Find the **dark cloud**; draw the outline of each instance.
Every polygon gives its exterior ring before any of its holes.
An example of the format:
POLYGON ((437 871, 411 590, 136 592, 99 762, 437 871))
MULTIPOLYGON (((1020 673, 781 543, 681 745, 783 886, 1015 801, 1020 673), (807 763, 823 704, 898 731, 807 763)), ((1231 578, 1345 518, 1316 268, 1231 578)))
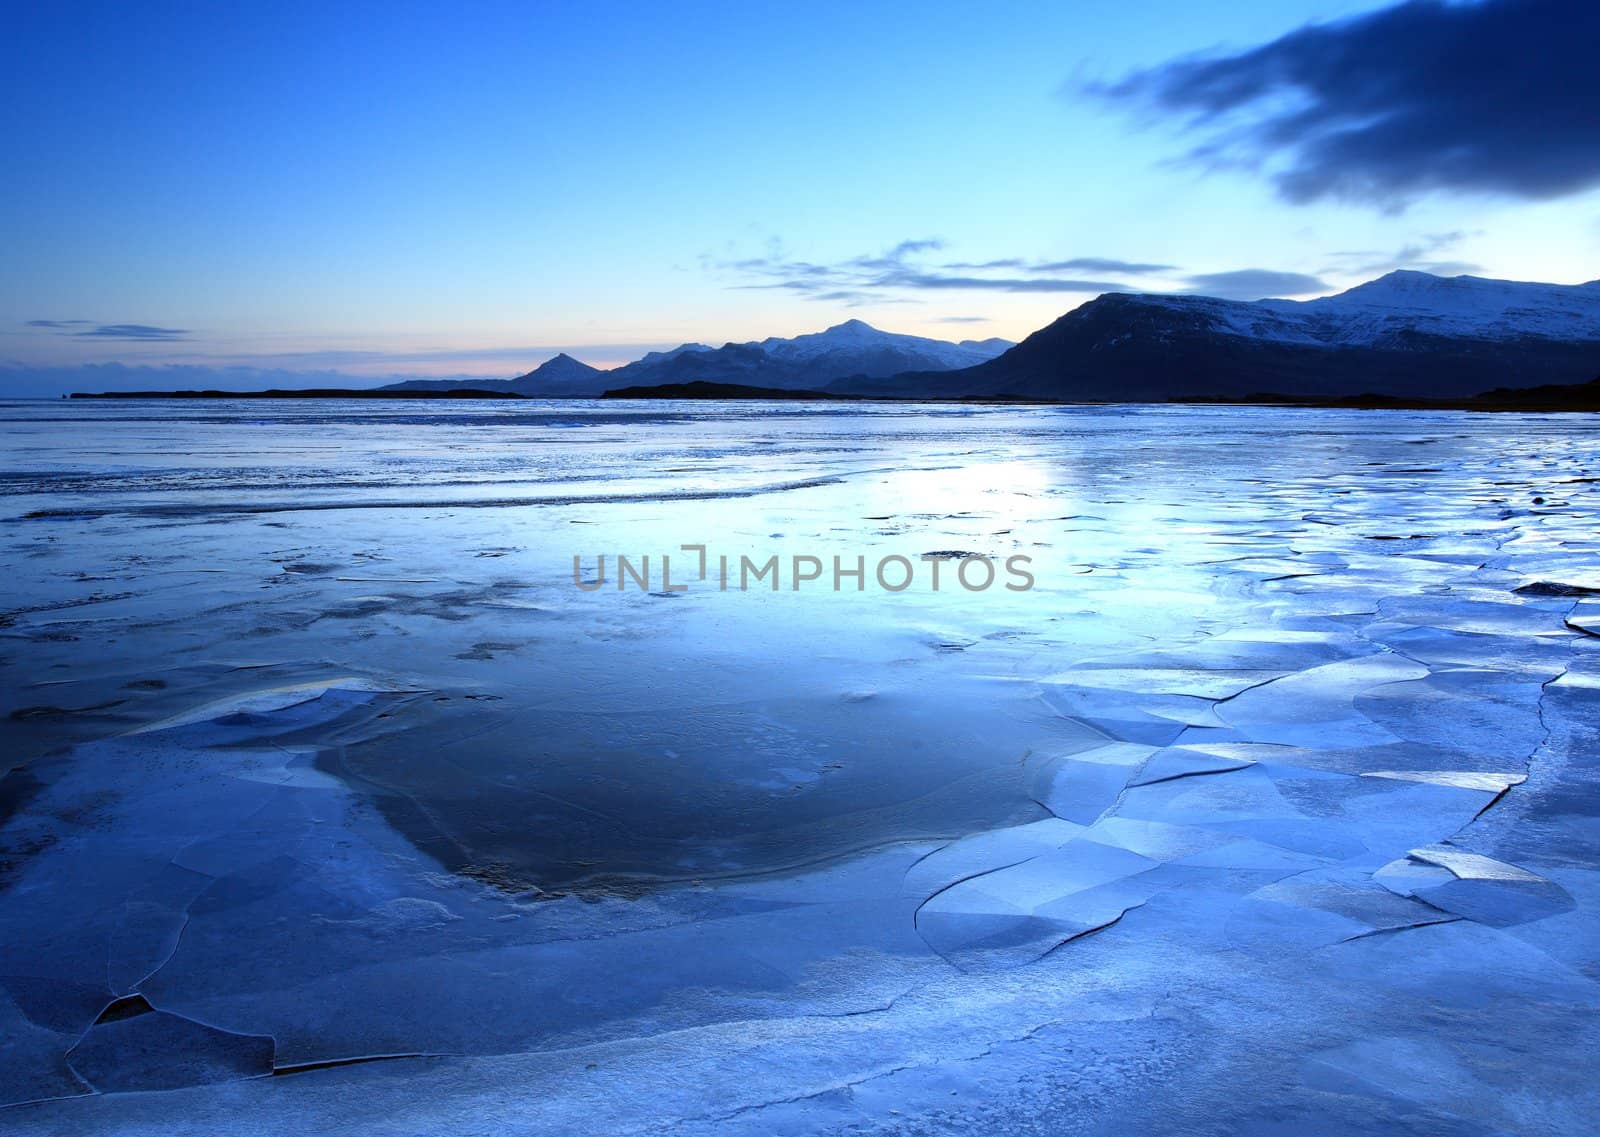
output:
POLYGON ((25 326, 34 328, 63 330, 94 323, 93 321, 76 319, 72 320, 51 320, 39 319, 26 321, 25 326))
POLYGON ((1243 269, 1231 271, 1191 275, 1187 280, 1193 291, 1205 295, 1234 299, 1246 300, 1303 295, 1332 291, 1333 287, 1314 276, 1300 273, 1260 269, 1243 269))
POLYGON ((937 317, 934 321, 939 323, 962 324, 987 323, 991 321, 989 317, 977 316, 965 316, 956 315, 952 316, 937 317))
POLYGON ((1243 167, 1266 171, 1284 198, 1299 204, 1328 197, 1372 203, 1394 210, 1432 191, 1489 193, 1534 200, 1557 198, 1600 185, 1600 4, 1593 0, 1486 0, 1477 4, 1415 0, 1363 16, 1301 29, 1263 46, 1237 54, 1179 60, 1090 89, 1112 100, 1182 118, 1201 140, 1188 157, 1212 168, 1243 167))

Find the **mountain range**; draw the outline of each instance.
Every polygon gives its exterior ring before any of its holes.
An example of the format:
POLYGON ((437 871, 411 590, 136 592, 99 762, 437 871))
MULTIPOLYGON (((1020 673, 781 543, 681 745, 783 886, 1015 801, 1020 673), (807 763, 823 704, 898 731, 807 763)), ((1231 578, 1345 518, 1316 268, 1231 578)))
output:
POLYGON ((892 397, 1012 397, 1075 401, 1171 401, 1228 399, 1270 394, 1289 398, 1322 399, 1370 394, 1411 399, 1458 399, 1490 390, 1581 383, 1600 375, 1600 281, 1572 286, 1396 271, 1336 295, 1308 301, 1266 300, 1247 302, 1192 295, 1107 293, 1075 309, 991 361, 957 371, 906 373, 883 380, 848 379, 829 385, 837 393, 892 397))
POLYGON ((817 333, 714 347, 693 342, 665 352, 652 352, 615 370, 599 370, 562 353, 524 375, 508 380, 412 380, 382 388, 394 391, 442 391, 465 388, 549 398, 593 398, 610 389, 697 382, 744 385, 783 390, 820 390, 841 379, 875 380, 913 372, 936 372, 968 368, 992 359, 1016 345, 1006 339, 968 340, 958 343, 881 331, 859 320, 850 320, 817 333))
POLYGON ((1096 402, 1222 400, 1269 396, 1296 401, 1368 396, 1420 400, 1463 399, 1488 391, 1584 383, 1600 375, 1600 280, 1575 286, 1398 271, 1334 295, 1306 301, 1278 300, 1238 301, 1191 294, 1107 293, 1071 311, 1017 345, 1001 339, 953 342, 885 332, 853 319, 813 334, 712 347, 692 342, 605 372, 563 354, 510 381, 408 381, 384 390, 447 391, 468 388, 534 397, 589 398, 625 388, 630 393, 716 391, 820 392, 861 397, 926 398, 1009 398, 1096 402))

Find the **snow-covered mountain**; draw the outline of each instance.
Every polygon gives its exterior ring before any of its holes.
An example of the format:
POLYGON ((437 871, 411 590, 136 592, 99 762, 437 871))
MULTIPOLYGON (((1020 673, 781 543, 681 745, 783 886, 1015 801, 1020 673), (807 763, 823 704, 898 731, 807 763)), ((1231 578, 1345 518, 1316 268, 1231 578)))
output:
POLYGON ((1333 296, 1306 301, 1268 300, 1249 302, 1188 295, 1108 293, 1074 310, 993 361, 957 372, 900 376, 883 383, 843 382, 836 390, 903 395, 1017 395, 1107 401, 1239 396, 1267 392, 1296 396, 1338 396, 1371 393, 1424 398, 1457 398, 1496 388, 1585 382, 1600 375, 1600 283, 1561 285, 1398 271, 1333 296))
POLYGON ((969 367, 990 360, 1016 345, 1004 339, 968 340, 957 343, 881 331, 859 320, 849 320, 821 332, 713 347, 691 342, 668 351, 648 353, 637 361, 611 371, 597 369, 561 353, 528 373, 511 380, 413 380, 385 387, 392 390, 439 390, 465 386, 537 397, 595 398, 608 389, 703 381, 787 389, 820 388, 836 380, 852 377, 880 378, 908 371, 944 371, 969 367))
POLYGON ((1488 340, 1531 338, 1558 340, 1600 339, 1600 281, 1572 286, 1479 278, 1471 276, 1441 277, 1418 271, 1399 270, 1335 295, 1307 301, 1282 300, 1228 301, 1205 297, 1145 295, 1143 301, 1207 312, 1219 332, 1281 342, 1373 347, 1413 334, 1488 340))
POLYGON ((817 333, 742 343, 729 343, 720 348, 688 343, 670 352, 650 354, 609 374, 611 388, 701 381, 787 389, 820 387, 837 380, 852 377, 880 378, 908 371, 944 371, 971 367, 992 359, 1014 345, 1009 341, 999 339, 953 342, 882 331, 860 320, 850 320, 817 333))
POLYGON ((686 343, 667 351, 653 351, 647 353, 634 363, 655 365, 663 363, 685 353, 704 352, 710 352, 715 350, 712 346, 699 343, 686 343))
POLYGON ((918 356, 940 361, 950 368, 969 366, 985 361, 1014 346, 1013 342, 996 338, 982 341, 967 340, 956 343, 928 338, 882 331, 858 319, 852 319, 816 333, 804 334, 788 339, 769 337, 758 345, 774 359, 786 361, 814 360, 890 350, 908 356, 918 356))

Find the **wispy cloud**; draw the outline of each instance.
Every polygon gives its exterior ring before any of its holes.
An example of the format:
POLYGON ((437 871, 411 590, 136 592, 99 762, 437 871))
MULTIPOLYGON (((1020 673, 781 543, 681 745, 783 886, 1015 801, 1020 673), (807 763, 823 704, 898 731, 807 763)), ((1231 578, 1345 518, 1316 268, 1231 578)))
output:
POLYGON ((1093 294, 1124 289, 1125 285, 1115 281, 1040 276, 1028 277, 995 277, 947 274, 940 272, 903 271, 887 283, 892 287, 932 290, 996 291, 1014 293, 1074 293, 1093 294))
POLYGON ((914 239, 903 241, 881 256, 864 256, 854 259, 851 264, 863 270, 875 270, 892 271, 908 260, 918 257, 922 254, 942 250, 945 246, 943 241, 936 239, 914 239))
POLYGON ((1376 204, 1392 212, 1433 191, 1488 193, 1535 201, 1567 196, 1600 185, 1600 68, 1595 65, 1595 45, 1600 42, 1600 5, 1591 0, 1486 0, 1476 3, 1414 0, 1343 21, 1308 26, 1252 50, 1234 54, 1182 59, 1087 89, 1114 102, 1179 119, 1184 130, 1200 137, 1186 158, 1208 168, 1245 168, 1269 175, 1281 196, 1294 204, 1336 198, 1376 204))
MULTIPOLYGON (((935 240, 902 241, 880 254, 858 256, 829 264, 790 258, 777 246, 766 256, 725 262, 712 266, 731 271, 742 280, 730 287, 745 289, 782 289, 813 300, 854 304, 894 302, 895 295, 946 292, 994 292, 1024 294, 1076 294, 1088 297, 1110 292, 1147 291, 1195 292, 1236 299, 1294 296, 1331 291, 1333 286, 1311 274, 1262 268, 1186 274, 1175 265, 1095 256, 1043 261, 1019 257, 927 264, 925 254, 942 250, 943 243, 935 240), (1069 275, 1073 270, 1099 271, 1105 278, 1069 275), (1149 280, 1114 280, 1114 276, 1149 280)), ((944 322, 976 322, 979 317, 952 317, 944 322)))
POLYGON ((960 262, 946 263, 942 267, 946 269, 972 271, 1014 270, 1026 268, 1027 262, 1021 258, 1012 257, 978 262, 960 262))
POLYGON ((1376 276, 1398 269, 1413 269, 1445 276, 1477 273, 1482 267, 1474 262, 1443 258, 1439 255, 1473 234, 1458 230, 1424 235, 1389 253, 1372 250, 1350 250, 1332 253, 1329 257, 1336 267, 1329 270, 1359 276, 1376 276))
POLYGON ((149 341, 170 342, 186 339, 190 333, 185 329, 176 329, 140 324, 114 324, 98 326, 89 330, 75 333, 79 337, 135 341, 149 341))
POLYGON ((1092 272, 1119 275, 1141 276, 1175 271, 1178 266, 1167 264, 1145 263, 1098 257, 1079 257, 1066 260, 1049 262, 1027 266, 1030 272, 1092 272))
POLYGON ((37 319, 24 322, 24 326, 78 338, 124 341, 171 342, 186 340, 191 334, 188 330, 133 323, 101 324, 91 320, 79 319, 61 320, 37 319))
MULTIPOLYGON (((944 243, 936 239, 913 239, 900 242, 881 253, 861 255, 828 264, 790 258, 776 247, 766 256, 714 263, 713 267, 736 274, 742 281, 730 287, 745 289, 782 289, 810 299, 850 305, 892 302, 896 294, 947 291, 1098 294, 1127 288, 1125 284, 1114 280, 1062 275, 1057 270, 1075 262, 1035 263, 1014 256, 977 262, 928 263, 927 254, 942 251, 944 243)), ((1114 265, 1121 274, 1151 272, 1168 267, 1099 258, 1080 258, 1086 264, 1114 265)))

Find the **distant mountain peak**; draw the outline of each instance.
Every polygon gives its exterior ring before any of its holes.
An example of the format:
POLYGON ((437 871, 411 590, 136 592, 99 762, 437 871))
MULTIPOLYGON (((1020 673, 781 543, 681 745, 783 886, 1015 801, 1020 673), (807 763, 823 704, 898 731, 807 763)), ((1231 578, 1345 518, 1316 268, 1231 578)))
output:
POLYGON ((830 335, 839 334, 860 334, 864 333, 881 334, 880 330, 857 318, 852 318, 825 329, 824 334, 830 335))
POLYGON ((1395 269, 1372 280, 1354 286, 1337 295, 1360 294, 1364 293, 1378 294, 1408 293, 1470 288, 1476 285, 1491 285, 1507 283, 1470 275, 1442 276, 1415 269, 1395 269))
POLYGON ((581 396, 589 393, 605 372, 561 352, 531 370, 510 381, 511 389, 520 394, 566 396, 581 396))
POLYGON ((524 378, 535 376, 546 377, 590 375, 598 373, 600 369, 595 368, 563 352, 557 354, 528 373, 524 378))
MULTIPOLYGON (((1448 278, 1421 270, 1400 268, 1390 271, 1367 283, 1371 284, 1386 281, 1405 281, 1409 280, 1420 281, 1424 280, 1431 281, 1443 280, 1448 278)), ((1480 279, 1470 277, 1468 279, 1480 279)))

